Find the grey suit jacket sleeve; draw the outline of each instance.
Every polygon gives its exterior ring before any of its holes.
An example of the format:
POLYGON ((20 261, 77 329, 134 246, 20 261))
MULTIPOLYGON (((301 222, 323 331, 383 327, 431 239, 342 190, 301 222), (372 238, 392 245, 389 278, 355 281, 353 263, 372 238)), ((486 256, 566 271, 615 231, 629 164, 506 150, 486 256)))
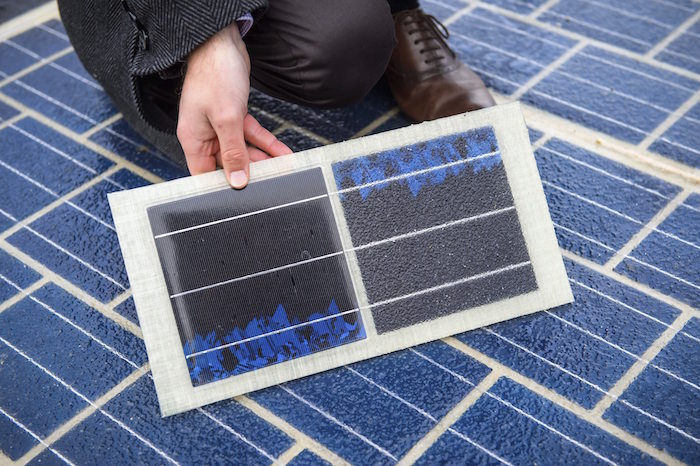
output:
POLYGON ((267 0, 58 0, 61 17, 76 52, 84 66, 103 87, 128 122, 146 138, 177 160, 182 162, 182 152, 174 135, 176 126, 179 83, 177 79, 166 79, 164 72, 185 61, 187 56, 199 45, 246 13, 252 13, 257 20, 267 6, 267 0))

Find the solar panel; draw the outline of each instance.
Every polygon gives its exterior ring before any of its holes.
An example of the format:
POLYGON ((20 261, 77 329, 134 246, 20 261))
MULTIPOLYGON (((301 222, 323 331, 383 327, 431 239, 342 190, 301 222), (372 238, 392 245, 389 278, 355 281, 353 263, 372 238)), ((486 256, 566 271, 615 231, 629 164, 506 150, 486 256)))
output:
POLYGON ((251 184, 241 192, 228 188, 222 172, 213 173, 109 195, 112 209, 144 336, 163 415, 169 415, 249 391, 572 301, 571 295, 524 124, 516 103, 316 149, 251 165, 251 184))

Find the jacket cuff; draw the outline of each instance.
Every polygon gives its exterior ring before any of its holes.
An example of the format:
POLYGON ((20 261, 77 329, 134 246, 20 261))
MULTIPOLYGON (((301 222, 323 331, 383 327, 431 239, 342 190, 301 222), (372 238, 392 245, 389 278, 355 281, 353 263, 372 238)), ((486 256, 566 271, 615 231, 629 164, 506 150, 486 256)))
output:
POLYGON ((125 12, 131 21, 133 28, 132 43, 134 47, 130 69, 131 74, 135 76, 144 76, 159 73, 170 69, 175 65, 184 62, 191 52, 221 30, 248 14, 253 18, 259 17, 264 11, 267 5, 267 0, 212 0, 208 2, 194 2, 190 0, 122 0, 125 12))

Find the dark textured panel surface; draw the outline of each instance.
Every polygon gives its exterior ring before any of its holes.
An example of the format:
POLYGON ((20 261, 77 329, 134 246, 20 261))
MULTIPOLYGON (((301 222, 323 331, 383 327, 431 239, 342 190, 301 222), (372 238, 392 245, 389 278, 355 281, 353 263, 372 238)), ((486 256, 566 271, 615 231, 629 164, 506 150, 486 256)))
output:
POLYGON ((226 189, 155 206, 149 208, 148 213, 153 234, 157 235, 227 218, 325 194, 326 192, 321 169, 316 168, 275 178, 251 183, 243 190, 226 189))
MULTIPOLYGON (((290 320, 309 321, 312 314, 326 314, 333 304, 342 312, 356 308, 355 296, 345 287, 350 279, 343 256, 334 256, 329 258, 261 275, 244 280, 173 298, 171 302, 181 326, 180 333, 183 344, 200 336, 205 336, 213 330, 222 337, 226 334, 228 343, 264 333, 260 327, 270 327, 281 305, 290 320), (254 320, 257 325, 250 325, 254 320)), ((195 352, 204 349, 195 346, 190 349, 195 352)))
POLYGON ((360 269, 377 330, 379 334, 538 289, 524 239, 494 132, 491 127, 483 127, 400 148, 336 163, 333 168, 345 216, 355 248, 360 269))
POLYGON ((358 312, 350 312, 358 307, 321 168, 304 171, 254 183, 243 191, 223 190, 150 208, 148 212, 156 238, 156 245, 168 287, 192 383, 198 385, 232 376, 365 338, 365 332, 358 312))
POLYGON ((459 311, 505 299, 536 290, 537 285, 534 273, 530 265, 525 265, 516 269, 504 271, 498 274, 472 280, 435 291, 373 307, 372 312, 377 332, 381 334, 387 332, 452 314, 459 311))
POLYGON ((301 261, 328 255, 341 249, 330 202, 328 197, 262 213, 239 219, 156 239, 161 263, 165 271, 169 292, 175 294, 260 272, 301 261))
POLYGON ((358 251, 357 255, 365 284, 369 302, 373 303, 512 265, 530 260, 515 209, 498 214, 386 243, 358 251))

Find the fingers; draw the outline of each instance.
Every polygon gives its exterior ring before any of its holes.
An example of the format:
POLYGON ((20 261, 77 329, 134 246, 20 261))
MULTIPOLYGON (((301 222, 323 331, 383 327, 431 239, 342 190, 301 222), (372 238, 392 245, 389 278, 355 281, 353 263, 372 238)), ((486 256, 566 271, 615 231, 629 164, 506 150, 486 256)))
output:
POLYGON ((272 158, 271 156, 254 146, 249 145, 247 146, 250 162, 256 162, 272 158))
POLYGON ((233 112, 231 112, 217 115, 212 124, 218 138, 222 166, 231 186, 237 189, 242 189, 247 185, 249 176, 249 156, 244 137, 243 130, 243 113, 233 112))
POLYGON ((177 135, 186 157, 187 166, 190 174, 195 175, 212 171, 216 169, 216 160, 213 155, 218 151, 218 143, 207 121, 203 126, 200 122, 187 117, 191 114, 181 112, 177 130, 177 135))
POLYGON ((292 154, 292 150, 279 140, 269 131, 260 125, 260 124, 252 115, 248 114, 244 117, 243 130, 245 139, 249 144, 253 145, 270 156, 274 157, 282 155, 292 154))

